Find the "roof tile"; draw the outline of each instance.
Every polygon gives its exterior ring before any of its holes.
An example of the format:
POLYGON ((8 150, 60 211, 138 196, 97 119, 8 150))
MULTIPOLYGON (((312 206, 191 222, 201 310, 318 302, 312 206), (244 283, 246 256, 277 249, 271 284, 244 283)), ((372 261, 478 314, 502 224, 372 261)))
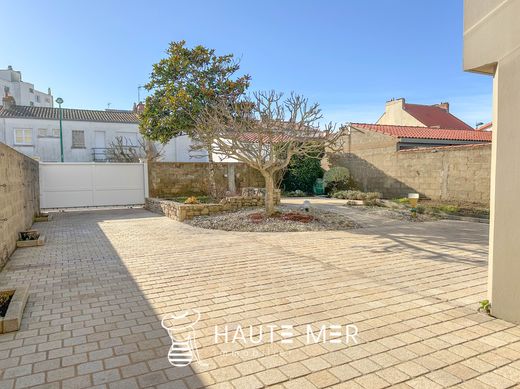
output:
POLYGON ((476 141, 477 142, 491 142, 492 138, 492 133, 490 132, 471 130, 463 130, 440 128, 423 127, 405 126, 387 125, 360 123, 351 123, 352 127, 362 130, 367 130, 379 132, 391 136, 399 138, 431 139, 438 140, 476 141))
MULTIPOLYGON (((63 120, 68 121, 79 121, 102 122, 108 123, 112 122, 119 123, 138 123, 139 119, 133 111, 111 111, 76 109, 62 108, 63 120)), ((7 109, 0 105, 0 118, 29 118, 53 120, 59 120, 59 108, 27 106, 20 106, 16 105, 7 109)))
POLYGON ((473 130, 473 128, 444 109, 434 105, 424 105, 404 103, 404 110, 428 127, 448 128, 462 130, 473 130))

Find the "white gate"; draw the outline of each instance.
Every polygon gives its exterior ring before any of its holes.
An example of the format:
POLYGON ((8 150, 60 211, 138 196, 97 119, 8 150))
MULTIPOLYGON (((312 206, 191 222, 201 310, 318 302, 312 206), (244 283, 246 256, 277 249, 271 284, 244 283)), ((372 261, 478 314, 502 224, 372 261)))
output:
POLYGON ((132 205, 144 204, 144 200, 148 193, 148 184, 147 165, 143 163, 40 163, 40 208, 55 208, 132 205))

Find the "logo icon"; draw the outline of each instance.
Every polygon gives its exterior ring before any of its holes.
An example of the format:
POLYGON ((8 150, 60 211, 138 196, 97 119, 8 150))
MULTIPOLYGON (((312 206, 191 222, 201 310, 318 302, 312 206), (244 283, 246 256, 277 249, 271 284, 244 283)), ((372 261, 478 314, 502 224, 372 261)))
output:
POLYGON ((196 345, 195 331, 194 327, 201 317, 201 313, 197 310, 191 309, 185 311, 179 315, 170 314, 165 316, 161 321, 162 327, 166 329, 170 337, 172 344, 168 353, 168 360, 172 366, 179 367, 187 366, 194 362, 201 362, 196 345))

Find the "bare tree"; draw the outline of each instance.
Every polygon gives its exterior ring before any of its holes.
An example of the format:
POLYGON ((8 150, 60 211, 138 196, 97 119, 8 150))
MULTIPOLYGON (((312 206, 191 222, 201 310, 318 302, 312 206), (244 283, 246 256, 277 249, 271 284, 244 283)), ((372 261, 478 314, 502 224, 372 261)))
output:
POLYGON ((163 152, 163 148, 158 149, 153 141, 138 139, 137 141, 137 145, 131 145, 126 138, 119 136, 118 135, 106 150, 106 156, 108 161, 113 162, 124 162, 129 163, 134 162, 138 162, 143 159, 150 161, 158 161, 162 156, 163 152))
POLYGON ((258 92, 243 100, 231 104, 227 101, 207 107, 197 118, 193 138, 204 144, 210 143, 213 153, 238 160, 259 171, 265 179, 266 196, 265 201, 266 214, 270 215, 275 212, 275 201, 274 197, 277 175, 287 167, 293 156, 298 155, 316 157, 318 151, 326 148, 333 151, 340 147, 339 142, 341 138, 342 128, 336 131, 336 126, 330 123, 319 129, 319 122, 322 116, 319 104, 309 104, 307 99, 299 95, 293 94, 283 100, 281 93, 272 92, 258 92))

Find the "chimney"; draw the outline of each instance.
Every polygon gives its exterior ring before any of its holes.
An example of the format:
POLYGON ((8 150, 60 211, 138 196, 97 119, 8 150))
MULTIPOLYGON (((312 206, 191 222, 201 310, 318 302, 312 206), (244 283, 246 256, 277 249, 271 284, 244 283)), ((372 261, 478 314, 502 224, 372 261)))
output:
POLYGON ((385 111, 388 111, 389 107, 398 106, 402 109, 404 108, 405 100, 405 98, 400 98, 396 99, 392 98, 392 99, 386 102, 385 107, 385 111))
POLYGON ((134 103, 134 107, 133 109, 135 113, 139 114, 143 112, 144 108, 144 104, 141 102, 140 102, 137 104, 134 103))
POLYGON ((51 89, 49 86, 48 91, 48 95, 49 95, 53 94, 51 93, 51 89))
POLYGON ((438 104, 435 104, 435 106, 440 108, 444 110, 449 113, 449 102, 442 102, 438 104))
POLYGON ((15 100, 13 97, 8 95, 7 91, 6 90, 5 95, 2 100, 2 104, 4 109, 9 109, 16 105, 15 100))
POLYGON ((8 65, 8 70, 13 70, 12 66, 10 65, 8 65))

